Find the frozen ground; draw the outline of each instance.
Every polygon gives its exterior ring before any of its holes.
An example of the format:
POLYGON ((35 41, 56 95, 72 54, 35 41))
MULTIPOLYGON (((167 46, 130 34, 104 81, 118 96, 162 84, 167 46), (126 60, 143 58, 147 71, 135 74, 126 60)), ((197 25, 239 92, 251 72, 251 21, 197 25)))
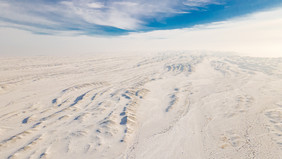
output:
POLYGON ((170 159, 175 158, 195 159, 200 158, 240 158, 277 159, 282 158, 282 58, 262 58, 231 56, 193 55, 180 53, 176 54, 163 54, 147 56, 128 56, 82 57, 78 58, 70 57, 0 58, 0 158, 21 158, 25 159, 44 158, 58 159, 83 158, 87 159, 102 158, 170 159))

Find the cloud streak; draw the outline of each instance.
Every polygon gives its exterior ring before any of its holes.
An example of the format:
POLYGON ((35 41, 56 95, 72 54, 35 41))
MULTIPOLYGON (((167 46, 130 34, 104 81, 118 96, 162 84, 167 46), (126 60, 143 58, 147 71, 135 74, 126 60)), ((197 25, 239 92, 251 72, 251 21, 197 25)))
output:
POLYGON ((157 0, 109 0, 53 0, 49 1, 41 0, 32 1, 25 0, 21 1, 15 0, 2 0, 0 3, 0 25, 6 24, 5 27, 9 24, 12 26, 16 24, 20 26, 25 26, 22 28, 30 28, 32 31, 34 27, 43 32, 55 30, 60 31, 67 31, 72 30, 90 33, 116 32, 118 30, 134 31, 139 30, 146 29, 148 21, 160 21, 165 18, 174 16, 180 14, 187 13, 192 10, 212 4, 219 4, 223 2, 223 0, 161 0, 163 1, 157 0))
POLYGON ((244 17, 236 18, 225 21, 196 26, 191 28, 168 30, 161 30, 142 33, 135 32, 127 35, 111 37, 111 38, 106 37, 88 36, 84 35, 78 36, 60 36, 40 35, 16 29, 6 28, 0 28, 0 46, 1 50, 0 55, 6 56, 21 55, 25 56, 30 55, 76 55, 81 56, 82 54, 95 55, 99 55, 105 53, 116 53, 117 55, 126 54, 144 54, 154 52, 160 52, 170 50, 204 50, 230 52, 238 52, 246 55, 255 56, 263 56, 282 57, 281 51, 282 49, 282 16, 282 7, 267 11, 252 14, 244 17))

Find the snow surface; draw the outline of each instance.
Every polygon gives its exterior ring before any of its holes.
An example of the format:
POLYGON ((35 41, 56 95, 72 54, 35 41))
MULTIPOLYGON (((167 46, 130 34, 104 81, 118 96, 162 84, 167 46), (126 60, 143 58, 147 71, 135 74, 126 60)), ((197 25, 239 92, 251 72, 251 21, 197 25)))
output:
POLYGON ((135 158, 139 159, 204 158, 265 158, 277 159, 282 158, 282 58, 264 58, 178 53, 171 54, 165 53, 157 55, 129 56, 66 57, 0 58, 0 158, 53 158, 58 159, 83 158, 87 159, 98 158, 135 158))

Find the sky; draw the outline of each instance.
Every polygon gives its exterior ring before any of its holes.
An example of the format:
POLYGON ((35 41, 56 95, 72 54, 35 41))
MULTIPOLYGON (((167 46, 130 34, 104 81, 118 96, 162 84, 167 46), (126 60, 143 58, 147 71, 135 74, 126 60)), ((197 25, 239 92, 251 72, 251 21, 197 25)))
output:
POLYGON ((1 50, 0 55, 8 56, 21 55, 70 55, 85 54, 126 53, 136 53, 187 50, 208 50, 215 51, 236 52, 247 55, 258 56, 282 56, 282 18, 282 0, 163 0, 70 0, 0 0, 0 48, 1 50))

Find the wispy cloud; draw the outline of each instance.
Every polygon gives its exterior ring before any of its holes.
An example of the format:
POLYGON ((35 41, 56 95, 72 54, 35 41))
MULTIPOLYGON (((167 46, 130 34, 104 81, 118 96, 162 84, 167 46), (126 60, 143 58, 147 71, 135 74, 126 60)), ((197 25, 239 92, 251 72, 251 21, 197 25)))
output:
POLYGON ((194 6, 195 7, 204 6, 210 4, 222 4, 218 1, 204 0, 187 0, 183 2, 184 5, 192 7, 194 6))
MULTIPOLYGON (((0 55, 12 56, 15 55, 78 55, 85 54, 94 55, 106 53, 128 54, 139 53, 141 54, 155 52, 160 52, 170 50, 205 50, 231 52, 237 52, 248 55, 255 56, 275 56, 282 57, 281 51, 282 49, 282 16, 282 7, 267 11, 252 14, 247 16, 235 18, 225 21, 195 26, 191 28, 168 30, 161 30, 142 33, 136 32, 121 36, 117 36, 109 38, 102 36, 62 36, 55 32, 56 35, 52 36, 44 35, 44 36, 16 29, 8 28, 0 28, 0 55)), ((65 32, 65 35, 72 34, 72 32, 65 32)))
POLYGON ((28 27, 46 30, 76 30, 76 31, 97 33, 106 32, 117 29, 132 31, 145 28, 148 21, 153 20, 157 21, 167 17, 170 17, 179 14, 187 13, 191 10, 211 4, 218 4, 224 0, 143 0, 76 0, 54 0, 50 1, 44 0, 30 1, 26 0, 22 1, 14 0, 2 0, 0 3, 0 21, 11 24, 12 27, 15 24, 25 26, 24 28, 28 27))

